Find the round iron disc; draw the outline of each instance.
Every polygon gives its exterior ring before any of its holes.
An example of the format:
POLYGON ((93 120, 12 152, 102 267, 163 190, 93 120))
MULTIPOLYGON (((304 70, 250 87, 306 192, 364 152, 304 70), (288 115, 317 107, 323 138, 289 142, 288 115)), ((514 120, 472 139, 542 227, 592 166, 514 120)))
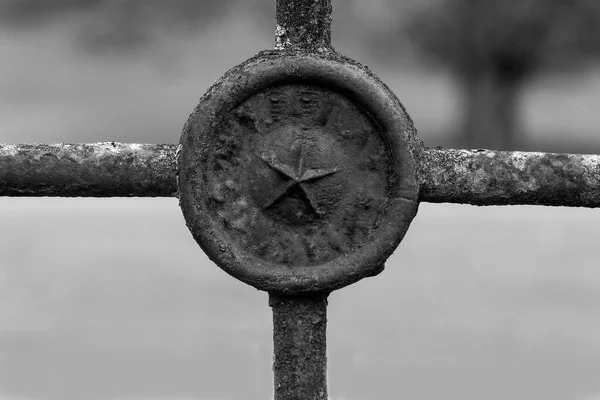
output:
POLYGON ((178 159, 178 182, 180 203, 187 225, 196 241, 214 262, 231 275, 259 289, 285 293, 302 293, 334 290, 381 272, 385 262, 400 242, 417 211, 418 201, 416 158, 421 145, 410 117, 393 93, 366 68, 335 53, 322 55, 295 53, 263 52, 228 72, 207 91, 187 121, 182 134, 178 159))

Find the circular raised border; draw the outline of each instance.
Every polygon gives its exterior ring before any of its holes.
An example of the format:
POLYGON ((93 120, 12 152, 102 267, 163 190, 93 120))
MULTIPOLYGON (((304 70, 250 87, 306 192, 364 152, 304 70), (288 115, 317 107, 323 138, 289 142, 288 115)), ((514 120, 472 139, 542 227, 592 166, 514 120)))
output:
POLYGON ((419 191, 416 162, 423 146, 416 133, 413 122, 395 95, 369 70, 355 61, 333 52, 321 54, 295 52, 265 51, 230 70, 205 93, 192 113, 184 127, 177 156, 179 200, 186 223, 194 238, 210 259, 230 275, 260 290, 292 294, 332 291, 356 282, 364 277, 376 275, 383 270, 385 261, 400 243, 417 211, 419 191), (379 126, 392 154, 394 165, 387 207, 375 232, 375 239, 357 251, 316 266, 289 266, 268 262, 236 247, 218 225, 211 220, 211 214, 202 200, 204 195, 196 182, 207 167, 198 153, 203 145, 203 138, 213 134, 219 116, 230 111, 254 94, 273 86, 291 83, 304 83, 324 87, 338 92, 362 108, 379 126))

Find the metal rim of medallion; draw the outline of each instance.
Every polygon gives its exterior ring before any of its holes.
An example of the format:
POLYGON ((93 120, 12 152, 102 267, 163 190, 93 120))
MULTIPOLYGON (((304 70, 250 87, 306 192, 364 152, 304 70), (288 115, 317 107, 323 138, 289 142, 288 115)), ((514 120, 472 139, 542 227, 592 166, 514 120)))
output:
POLYGON ((332 291, 356 282, 365 277, 377 275, 383 270, 385 261, 400 243, 417 211, 419 190, 416 163, 422 148, 412 121, 395 95, 367 68, 335 52, 316 53, 265 51, 230 70, 208 90, 190 116, 183 130, 177 158, 179 199, 186 223, 194 238, 210 259, 230 275, 260 290, 292 294, 332 291), (262 259, 236 244, 217 222, 214 210, 208 204, 205 183, 209 167, 202 154, 212 136, 219 134, 219 118, 254 95, 270 88, 287 84, 306 84, 324 88, 342 95, 355 104, 373 120, 381 131, 391 156, 387 192, 387 202, 371 241, 354 251, 319 265, 287 265, 262 259))

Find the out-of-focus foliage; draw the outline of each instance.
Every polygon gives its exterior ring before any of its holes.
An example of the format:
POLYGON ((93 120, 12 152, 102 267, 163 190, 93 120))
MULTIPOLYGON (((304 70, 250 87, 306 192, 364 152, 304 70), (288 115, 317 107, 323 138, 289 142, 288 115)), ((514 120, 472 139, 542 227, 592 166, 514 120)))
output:
POLYGON ((539 71, 568 72, 589 65, 592 59, 600 56, 600 3, 596 0, 449 0, 401 1, 387 0, 390 11, 403 16, 388 30, 378 32, 374 41, 380 43, 378 54, 393 57, 406 51, 406 47, 392 45, 396 42, 406 43, 425 60, 450 71, 462 89, 464 113, 461 131, 464 146, 509 149, 516 147, 521 130, 518 117, 520 95, 525 84, 539 71))
MULTIPOLYGON (((248 0, 143 0, 5 0, 0 3, 0 20, 17 28, 29 29, 71 19, 78 21, 79 27, 76 39, 89 50, 95 51, 110 50, 125 50, 150 43, 157 37, 166 31, 177 33, 199 30, 223 17, 240 3, 248 3, 248 0)), ((267 1, 251 0, 260 8, 274 8, 267 1)))
POLYGON ((430 1, 428 6, 416 10, 410 24, 401 28, 423 54, 450 68, 458 75, 470 74, 486 68, 493 68, 500 74, 516 79, 525 78, 543 67, 569 67, 582 61, 586 62, 590 56, 600 56, 600 2, 592 0, 438 0, 434 4, 430 1))
MULTIPOLYGON (((362 61, 365 49, 389 67, 394 63, 419 59, 419 69, 425 60, 431 65, 448 70, 456 80, 463 102, 462 126, 457 127, 461 137, 456 145, 508 149, 517 147, 523 129, 519 121, 521 95, 528 82, 540 71, 573 72, 590 64, 590 60, 600 54, 600 0, 332 0, 334 6, 333 45, 339 50, 362 61)), ((3 28, 18 30, 37 30, 43 35, 59 24, 67 39, 89 52, 129 57, 135 50, 159 43, 168 47, 184 36, 209 35, 207 27, 227 20, 227 16, 235 14, 264 26, 265 31, 272 31, 275 23, 274 0, 0 0, 0 23, 3 28)), ((217 37, 209 38, 217 47, 228 32, 226 27, 217 37)), ((166 62, 173 64, 175 56, 169 55, 166 62)))

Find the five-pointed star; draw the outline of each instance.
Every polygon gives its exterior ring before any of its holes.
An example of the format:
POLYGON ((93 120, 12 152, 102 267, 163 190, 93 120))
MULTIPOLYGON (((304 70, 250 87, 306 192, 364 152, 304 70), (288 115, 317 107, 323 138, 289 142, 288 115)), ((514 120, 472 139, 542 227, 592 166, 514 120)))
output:
POLYGON ((304 147, 300 146, 291 152, 295 158, 292 162, 296 165, 290 165, 279 160, 276 154, 270 153, 261 153, 256 155, 271 168, 285 176, 285 180, 269 193, 265 194, 262 206, 264 210, 272 205, 289 191, 296 186, 300 188, 304 194, 313 210, 320 215, 322 214, 317 201, 303 183, 316 180, 332 174, 338 171, 338 168, 323 168, 317 169, 305 167, 305 160, 304 147))

